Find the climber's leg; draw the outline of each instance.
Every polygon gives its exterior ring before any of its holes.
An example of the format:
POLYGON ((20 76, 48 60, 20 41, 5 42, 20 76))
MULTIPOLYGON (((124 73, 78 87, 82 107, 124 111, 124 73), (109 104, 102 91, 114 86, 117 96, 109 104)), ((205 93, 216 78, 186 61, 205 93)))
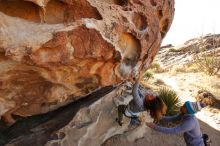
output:
POLYGON ((126 105, 119 105, 118 108, 118 118, 116 118, 116 120, 121 127, 123 123, 122 124, 123 118, 123 117, 126 107, 126 105))

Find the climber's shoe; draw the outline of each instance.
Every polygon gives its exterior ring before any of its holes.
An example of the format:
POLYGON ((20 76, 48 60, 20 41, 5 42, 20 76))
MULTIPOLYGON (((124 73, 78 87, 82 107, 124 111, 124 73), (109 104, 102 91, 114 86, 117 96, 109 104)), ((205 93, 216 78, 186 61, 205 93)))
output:
POLYGON ((122 126, 123 122, 121 121, 117 118, 116 119, 116 123, 117 121, 119 125, 122 126))
POLYGON ((142 123, 141 122, 138 116, 134 116, 136 117, 132 117, 130 121, 130 125, 133 125, 138 126, 142 123))

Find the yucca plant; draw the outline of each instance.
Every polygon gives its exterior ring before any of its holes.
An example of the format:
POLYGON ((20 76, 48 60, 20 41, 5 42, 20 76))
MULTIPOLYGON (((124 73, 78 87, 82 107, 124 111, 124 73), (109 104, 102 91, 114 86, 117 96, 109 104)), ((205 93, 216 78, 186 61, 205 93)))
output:
POLYGON ((166 115, 169 116, 174 115, 178 113, 179 113, 180 106, 181 106, 179 97, 178 96, 175 91, 172 90, 167 88, 160 88, 158 92, 160 97, 164 102, 167 106, 167 111, 166 115))

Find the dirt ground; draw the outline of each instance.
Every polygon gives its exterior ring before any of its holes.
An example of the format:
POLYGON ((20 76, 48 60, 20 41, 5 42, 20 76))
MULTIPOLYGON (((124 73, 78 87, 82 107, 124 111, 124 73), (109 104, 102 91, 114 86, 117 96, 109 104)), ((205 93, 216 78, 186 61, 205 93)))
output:
MULTIPOLYGON (((178 95, 181 101, 181 102, 190 101, 196 101, 195 97, 196 97, 198 91, 201 90, 206 90, 210 92, 214 95, 216 99, 220 100, 220 78, 217 76, 209 76, 203 73, 199 72, 195 73, 173 72, 166 72, 164 73, 160 73, 156 74, 155 73, 153 78, 149 80, 149 85, 154 86, 152 87, 156 90, 160 88, 165 86, 170 88, 174 90, 178 95)), ((212 146, 219 146, 220 130, 220 107, 215 107, 207 106, 206 108, 202 109, 203 110, 195 115, 199 119, 202 132, 207 133, 210 137, 212 141, 212 146)))

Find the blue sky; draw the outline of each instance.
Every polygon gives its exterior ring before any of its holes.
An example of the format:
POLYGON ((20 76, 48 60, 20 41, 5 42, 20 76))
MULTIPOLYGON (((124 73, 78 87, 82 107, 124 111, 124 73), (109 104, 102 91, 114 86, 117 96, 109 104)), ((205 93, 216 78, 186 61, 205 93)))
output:
POLYGON ((162 45, 168 44, 179 45, 192 38, 198 37, 202 35, 204 35, 208 33, 220 33, 220 0, 175 0, 175 13, 173 22, 170 29, 165 38, 163 41, 162 45))

